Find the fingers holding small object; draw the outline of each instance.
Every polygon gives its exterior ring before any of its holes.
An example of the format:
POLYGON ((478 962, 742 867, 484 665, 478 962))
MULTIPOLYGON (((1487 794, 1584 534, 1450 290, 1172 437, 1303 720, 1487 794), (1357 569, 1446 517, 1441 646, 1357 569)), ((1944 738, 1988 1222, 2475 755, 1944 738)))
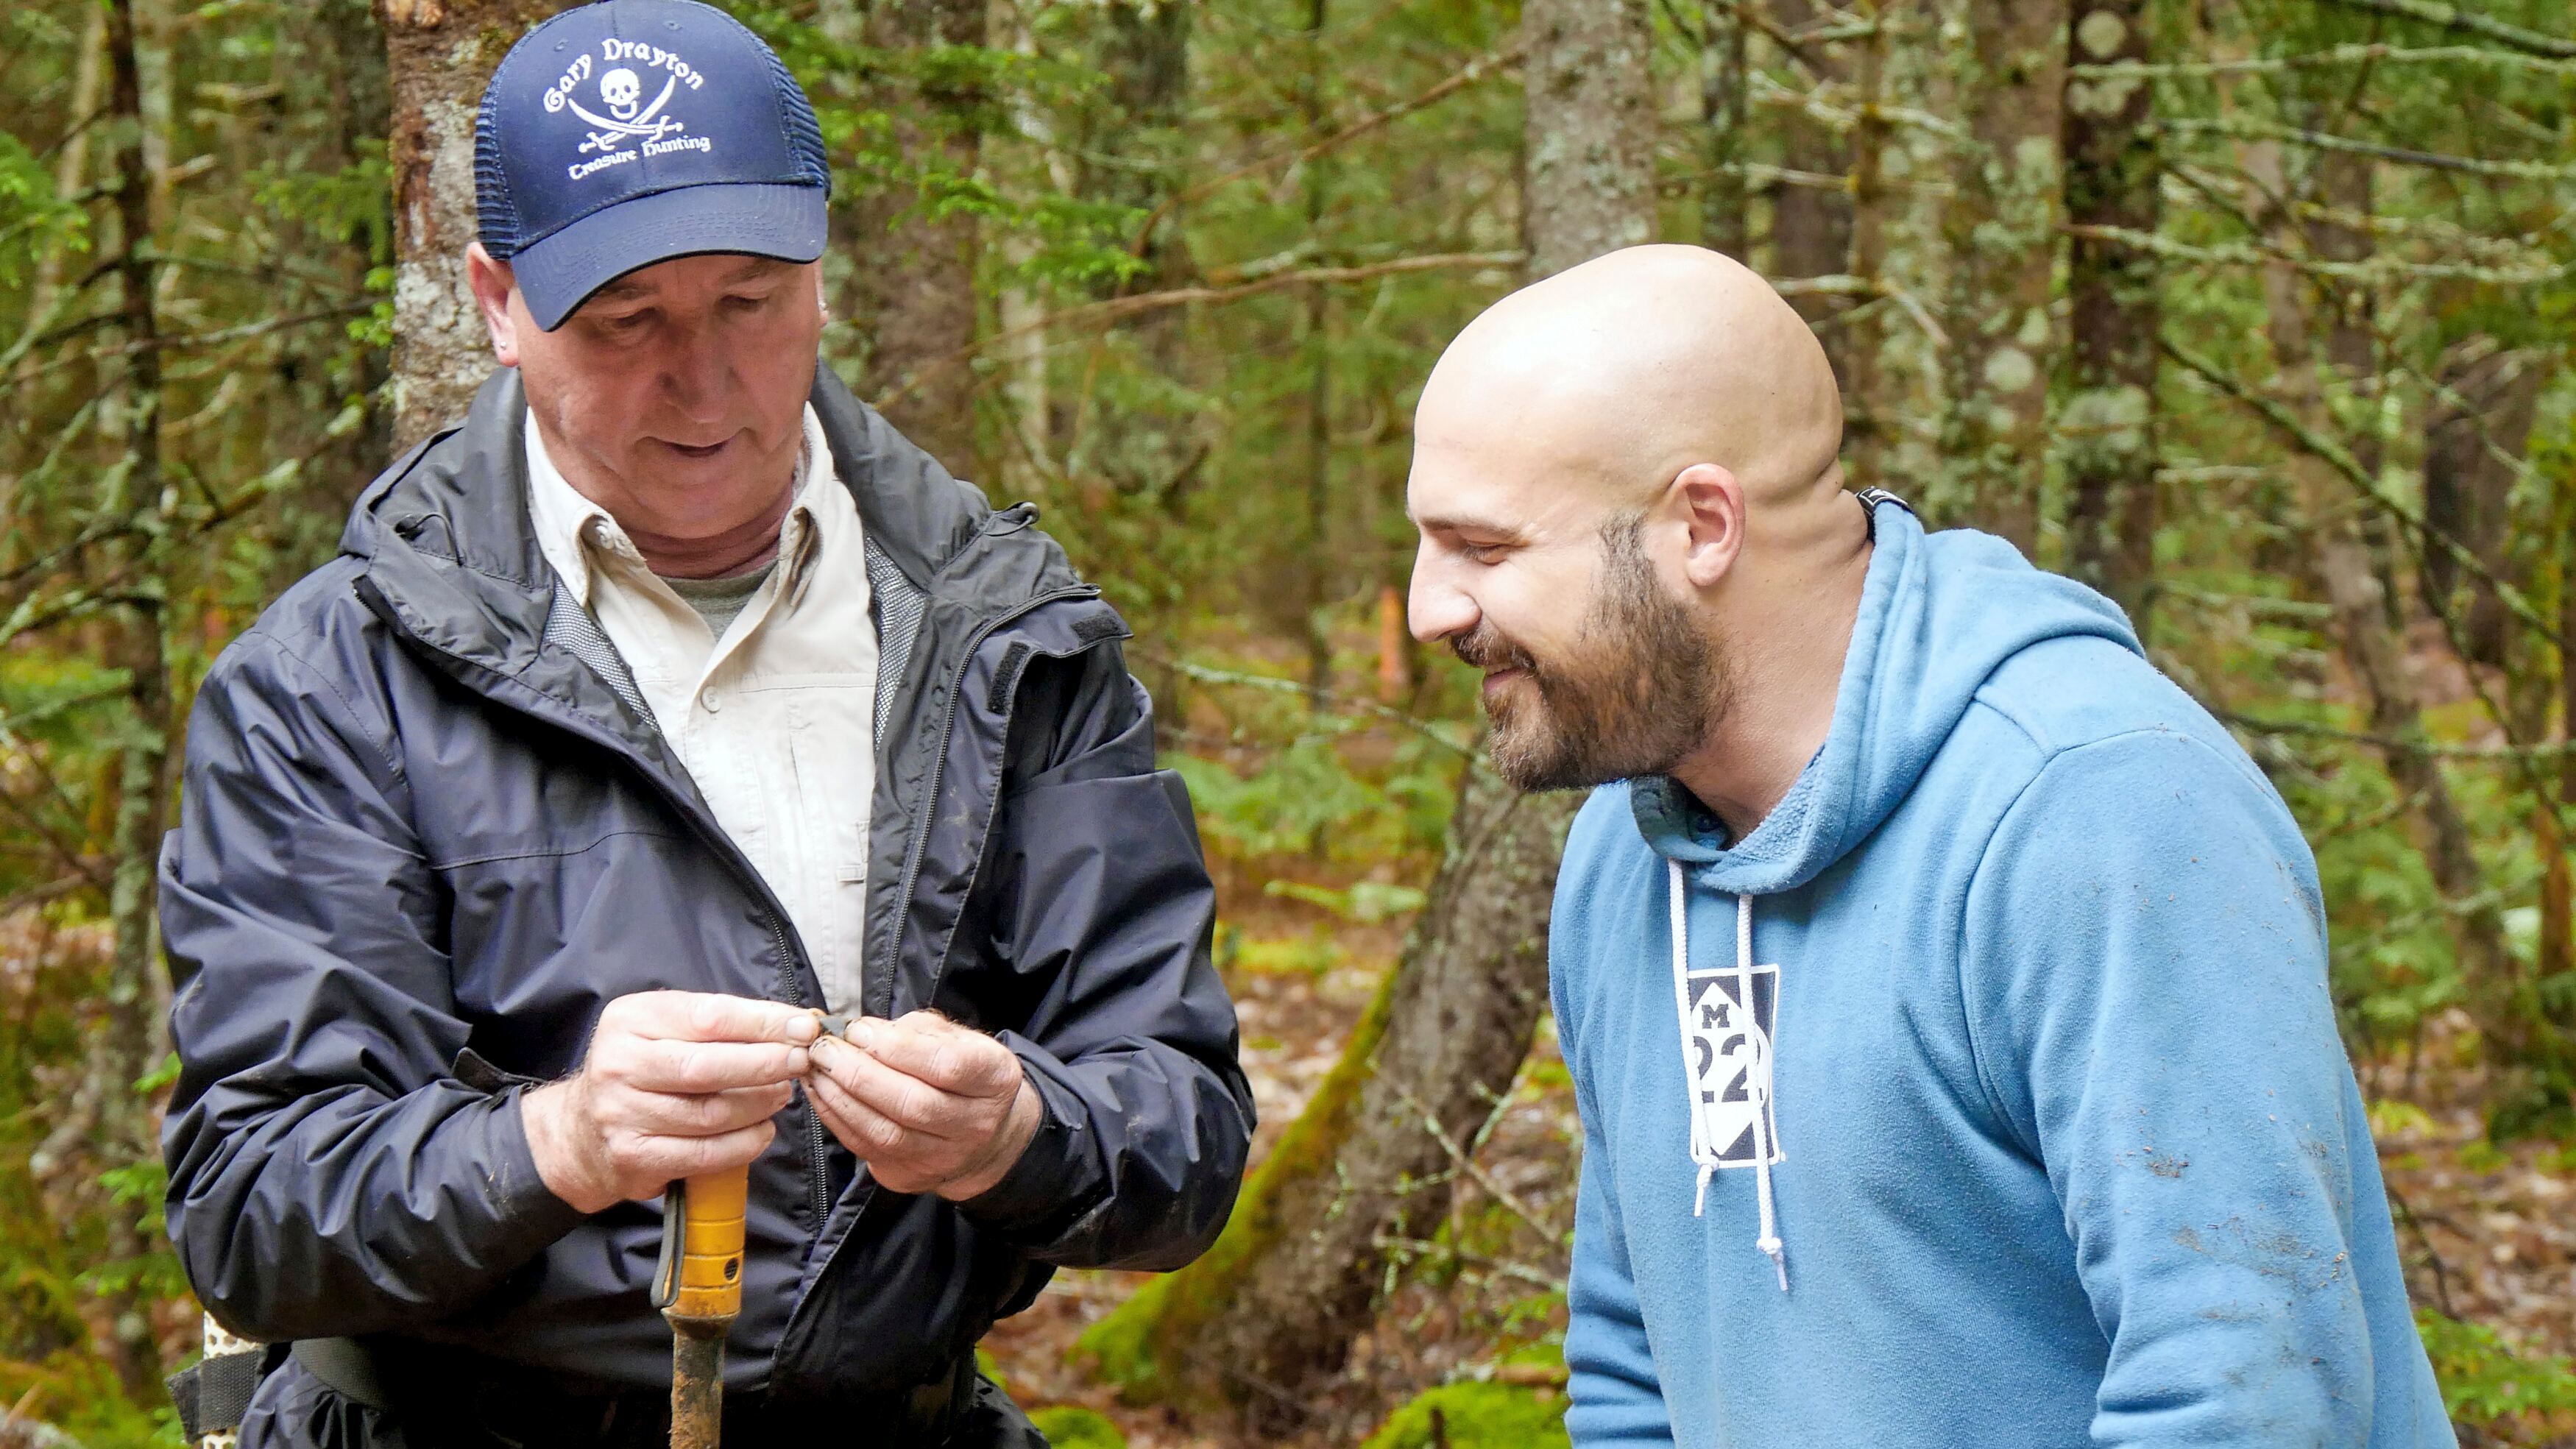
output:
POLYGON ((1015 1092, 1024 1073, 1015 1055, 1001 1042, 931 1011, 916 1011, 894 1021, 863 1019, 853 1023, 848 1035, 853 1044, 901 1074, 944 1092, 970 1098, 1008 1098, 1015 1092))

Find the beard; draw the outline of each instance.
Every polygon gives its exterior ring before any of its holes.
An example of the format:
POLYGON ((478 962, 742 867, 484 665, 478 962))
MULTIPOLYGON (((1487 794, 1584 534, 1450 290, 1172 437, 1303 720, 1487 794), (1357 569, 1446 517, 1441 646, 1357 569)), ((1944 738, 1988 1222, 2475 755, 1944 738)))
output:
POLYGON ((1533 690, 1511 687, 1485 695, 1491 721, 1490 756, 1498 773, 1514 787, 1529 791, 1585 788, 1616 780, 1667 773, 1706 740, 1730 702, 1727 675, 1717 650, 1686 606, 1663 588, 1641 548, 1642 520, 1633 518, 1604 527, 1602 579, 1566 659, 1542 662, 1485 620, 1450 643, 1458 658, 1481 669, 1521 668, 1533 690))

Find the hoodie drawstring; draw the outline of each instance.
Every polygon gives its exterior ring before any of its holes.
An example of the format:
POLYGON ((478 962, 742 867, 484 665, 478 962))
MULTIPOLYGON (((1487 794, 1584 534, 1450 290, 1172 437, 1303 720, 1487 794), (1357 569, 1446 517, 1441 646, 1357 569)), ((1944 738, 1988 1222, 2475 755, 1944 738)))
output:
MULTIPOLYGON (((1745 1015, 1744 1030, 1749 1053, 1747 1085, 1753 1111, 1754 1157, 1759 1223, 1756 1248, 1772 1261, 1782 1293, 1788 1292, 1784 1244, 1777 1231, 1771 1169, 1775 1146, 1771 1134, 1774 1083, 1772 1042, 1760 1026, 1755 1007, 1755 966, 1752 942, 1752 895, 1737 895, 1736 1002, 1745 1015)), ((1698 1166, 1693 1216, 1704 1213, 1706 1189, 1721 1160, 1723 1145, 1714 1140, 1694 1052, 1693 1010, 1690 992, 1685 870, 1679 861, 1668 861, 1674 981, 1686 1086, 1690 1094, 1690 1154, 1698 1166)))

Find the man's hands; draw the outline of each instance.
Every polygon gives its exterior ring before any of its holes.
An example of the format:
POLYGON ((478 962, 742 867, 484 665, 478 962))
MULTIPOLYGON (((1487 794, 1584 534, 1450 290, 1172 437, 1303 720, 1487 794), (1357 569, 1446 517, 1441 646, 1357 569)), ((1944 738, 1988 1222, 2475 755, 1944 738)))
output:
POLYGON ((793 1084, 811 1070, 819 1024, 811 1013, 781 1003, 705 993, 655 991, 618 997, 603 1009, 586 1058, 575 1075, 522 1094, 522 1120, 541 1178, 556 1195, 583 1213, 596 1213, 620 1201, 655 1197, 673 1180, 740 1165, 760 1155, 775 1134, 770 1118, 790 1102, 793 1084))
POLYGON ((1042 1106, 1016 1055, 999 1042, 926 1010, 893 1021, 854 1018, 849 1041, 827 1035, 813 1045, 808 1091, 824 1122, 888 1190, 905 1194, 932 1192, 952 1201, 965 1201, 997 1185, 1024 1153, 1042 1120, 1042 1106))
POLYGON ((926 1010, 892 1021, 854 1018, 849 1041, 823 1034, 814 1013, 781 1003, 705 993, 658 991, 618 997, 603 1010, 582 1067, 572 1076, 522 1094, 522 1120, 541 1178, 557 1196, 584 1213, 659 1195, 672 1180, 739 1165, 758 1157, 775 1135, 772 1117, 790 1103, 794 1084, 803 1079, 821 1119, 890 1191, 964 1201, 997 1185, 1024 1152, 1042 1120, 1041 1104, 1016 1055, 998 1042, 926 1010))

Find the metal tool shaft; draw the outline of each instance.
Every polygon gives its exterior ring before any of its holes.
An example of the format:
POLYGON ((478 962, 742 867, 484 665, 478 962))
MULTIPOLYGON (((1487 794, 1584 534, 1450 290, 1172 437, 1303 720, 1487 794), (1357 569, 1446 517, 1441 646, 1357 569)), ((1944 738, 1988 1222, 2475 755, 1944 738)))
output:
POLYGON ((718 1449, 721 1439, 724 1350, 732 1319, 700 1320, 667 1315, 674 1333, 670 1449, 718 1449))
POLYGON ((653 1297, 672 1329, 674 1336, 671 1449, 718 1449, 721 1438, 724 1347, 742 1299, 742 1257, 746 1246, 747 1165, 673 1184, 666 1198, 664 1246, 653 1297))

